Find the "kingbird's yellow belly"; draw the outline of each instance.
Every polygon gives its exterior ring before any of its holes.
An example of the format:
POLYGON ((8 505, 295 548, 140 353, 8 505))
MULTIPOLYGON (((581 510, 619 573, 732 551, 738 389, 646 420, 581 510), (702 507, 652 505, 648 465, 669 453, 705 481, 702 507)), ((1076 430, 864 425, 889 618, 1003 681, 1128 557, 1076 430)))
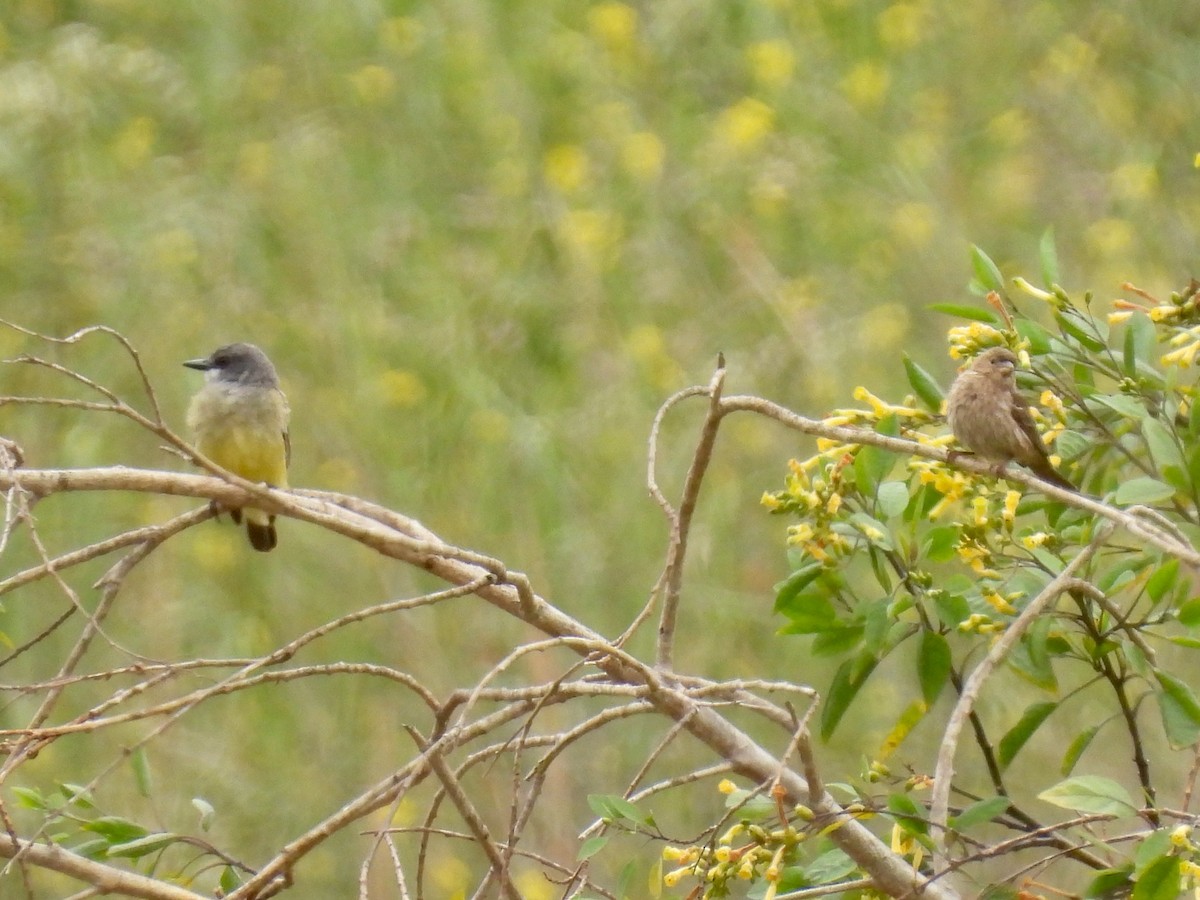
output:
POLYGON ((195 433, 197 449, 220 466, 250 481, 265 482, 277 487, 287 487, 287 449, 284 436, 287 425, 287 407, 282 393, 275 389, 223 386, 210 383, 197 394, 188 415, 189 424, 195 433))

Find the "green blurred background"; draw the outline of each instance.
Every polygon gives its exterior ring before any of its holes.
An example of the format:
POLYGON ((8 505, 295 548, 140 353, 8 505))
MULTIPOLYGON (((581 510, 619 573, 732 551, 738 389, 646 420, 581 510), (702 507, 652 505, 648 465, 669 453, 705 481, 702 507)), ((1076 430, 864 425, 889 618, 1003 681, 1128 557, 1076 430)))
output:
MULTIPOLYGON (((1189 277, 1196 241, 1200 21, 1189 4, 1116 2, 694 2, 191 0, 11 0, 0 7, 0 302, 4 318, 58 336, 95 323, 119 329, 138 347, 170 423, 182 430, 185 402, 200 380, 178 364, 231 340, 254 340, 274 358, 293 406, 293 484, 356 493, 418 518, 449 541, 494 555, 530 575, 538 591, 599 631, 615 635, 642 604, 661 567, 667 528, 644 488, 646 437, 655 408, 674 390, 709 379, 718 350, 729 359, 729 392, 761 394, 809 415, 847 404, 857 383, 894 398, 903 394, 902 349, 949 382, 943 320, 925 304, 963 298, 971 242, 984 247, 1008 274, 1036 272, 1037 237, 1054 227, 1067 288, 1114 295, 1125 278, 1161 294, 1189 277)), ((212 840, 253 864, 410 754, 400 722, 429 723, 394 685, 334 678, 280 687, 203 708, 150 748, 155 796, 145 801, 120 772, 99 790, 107 811, 194 832, 193 795, 217 806, 212 840)), ((433 588, 432 582, 297 523, 282 522, 277 552, 255 555, 231 526, 209 523, 164 547, 136 574, 109 624, 110 635, 156 659, 256 655, 350 609, 433 588)), ((799 655, 803 642, 773 636, 771 585, 787 573, 782 528, 757 505, 805 443, 765 422, 726 422, 692 535, 679 665, 723 677, 767 676, 821 684, 829 674, 799 655)), ((448 607, 359 626, 320 645, 300 661, 363 660, 412 670, 440 691, 469 684, 530 634, 467 597, 448 607)), ((19 440, 31 466, 182 465, 120 419, 5 407, 0 432, 19 440)), ((621 792, 639 760, 598 740, 560 773, 537 833, 565 858, 588 816, 583 794, 621 792)), ((41 535, 53 552, 189 508, 186 501, 140 497, 58 497, 37 508, 41 535)), ((34 352, 80 369, 145 407, 134 370, 103 337, 61 350, 0 330, 0 355, 34 352)), ((142 727, 96 739, 62 741, 21 773, 30 785, 89 781, 142 727)), ((303 863, 293 897, 349 896, 366 840, 346 834, 303 863)), ((18 644, 63 609, 61 595, 44 586, 9 600, 0 626, 18 644)), ((660 458, 665 486, 677 493, 702 410, 694 404, 667 421, 660 458)), ((8 366, 1 394, 84 395, 47 371, 8 366)), ((860 708, 825 755, 844 764, 883 736, 860 708)), ((478 855, 440 845, 434 868, 440 895, 455 896, 478 855)), ((721 799, 707 787, 700 803, 673 811, 677 831, 690 836, 718 812, 721 799)), ((48 674, 62 657, 48 647, 2 672, 5 683, 48 674)), ((557 677, 569 662, 566 656, 525 661, 503 683, 557 677)), ((88 667, 127 663, 117 649, 97 648, 88 667)), ((24 699, 6 708, 6 726, 22 722, 32 707, 24 699)), ((64 714, 106 694, 99 687, 72 695, 64 714)), ((32 557, 19 539, 4 564, 10 572, 32 557)), ((75 581, 92 603, 94 566, 75 581)), ((474 787, 503 796, 495 772, 474 787)), ((529 897, 552 895, 530 875, 529 897)))

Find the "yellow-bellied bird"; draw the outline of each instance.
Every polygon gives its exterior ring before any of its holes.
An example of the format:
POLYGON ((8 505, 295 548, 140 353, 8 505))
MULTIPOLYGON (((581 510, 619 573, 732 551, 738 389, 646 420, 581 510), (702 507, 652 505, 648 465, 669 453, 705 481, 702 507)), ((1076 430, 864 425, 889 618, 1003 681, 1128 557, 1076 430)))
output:
MULTIPOLYGON (((286 398, 280 388, 275 368, 262 350, 249 343, 234 343, 219 348, 206 358, 187 361, 182 365, 205 372, 205 384, 192 399, 187 418, 188 426, 194 432, 196 448, 213 462, 244 479, 277 487, 286 487, 290 450, 288 427, 290 412, 286 398)), ((249 541, 256 551, 269 551, 277 545, 274 516, 252 506, 229 510, 235 522, 240 523, 244 514, 249 541)))

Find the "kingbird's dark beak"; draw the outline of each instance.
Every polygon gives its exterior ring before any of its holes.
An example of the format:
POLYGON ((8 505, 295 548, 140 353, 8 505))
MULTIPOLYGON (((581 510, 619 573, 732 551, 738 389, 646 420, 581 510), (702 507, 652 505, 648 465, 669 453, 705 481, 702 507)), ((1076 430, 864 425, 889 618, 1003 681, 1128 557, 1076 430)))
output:
POLYGON ((183 362, 182 365, 186 367, 201 371, 206 371, 214 367, 208 359, 195 359, 183 362))

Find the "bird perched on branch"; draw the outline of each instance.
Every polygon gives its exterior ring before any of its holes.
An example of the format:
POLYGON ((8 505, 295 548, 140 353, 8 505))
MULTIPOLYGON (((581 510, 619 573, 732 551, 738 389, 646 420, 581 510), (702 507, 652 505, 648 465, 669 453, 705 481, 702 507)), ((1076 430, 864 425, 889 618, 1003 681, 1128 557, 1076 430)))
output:
POLYGON ((958 375, 947 396, 947 415, 951 429, 958 441, 980 457, 997 463, 997 474, 1001 475, 1004 467, 1011 459, 1030 469, 1041 478, 1061 488, 1074 491, 1075 487, 1055 470, 1049 459, 1047 449, 1015 384, 1016 355, 1005 347, 994 347, 980 354, 969 367, 958 375))
MULTIPOLYGON (((185 361, 182 365, 205 372, 205 384, 192 399, 187 418, 198 450, 216 464, 249 481, 262 482, 275 487, 286 487, 290 448, 288 425, 290 413, 287 401, 280 388, 275 368, 262 350, 249 343, 236 343, 218 348, 208 358, 185 361)), ((277 545, 274 516, 253 507, 229 510, 235 522, 240 524, 244 514, 249 541, 256 551, 269 551, 277 545)))

